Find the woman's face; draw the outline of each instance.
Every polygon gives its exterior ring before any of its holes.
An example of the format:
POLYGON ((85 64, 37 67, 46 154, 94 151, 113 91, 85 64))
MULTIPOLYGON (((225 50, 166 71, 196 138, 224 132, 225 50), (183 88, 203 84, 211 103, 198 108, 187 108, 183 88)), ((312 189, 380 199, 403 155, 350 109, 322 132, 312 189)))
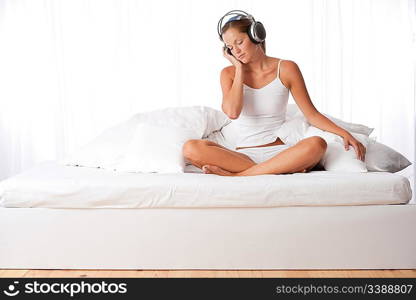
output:
POLYGON ((259 48, 256 44, 253 43, 245 32, 240 32, 234 28, 229 28, 222 36, 224 42, 227 48, 231 49, 233 56, 243 63, 248 63, 259 48))

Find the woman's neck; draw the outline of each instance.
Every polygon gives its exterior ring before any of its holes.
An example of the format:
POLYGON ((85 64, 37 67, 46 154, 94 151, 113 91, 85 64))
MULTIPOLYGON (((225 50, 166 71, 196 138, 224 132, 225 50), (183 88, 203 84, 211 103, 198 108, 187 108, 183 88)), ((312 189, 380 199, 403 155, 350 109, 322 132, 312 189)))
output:
POLYGON ((261 73, 270 68, 270 61, 263 51, 257 51, 256 55, 254 56, 253 57, 251 61, 244 65, 246 71, 254 73, 261 73))

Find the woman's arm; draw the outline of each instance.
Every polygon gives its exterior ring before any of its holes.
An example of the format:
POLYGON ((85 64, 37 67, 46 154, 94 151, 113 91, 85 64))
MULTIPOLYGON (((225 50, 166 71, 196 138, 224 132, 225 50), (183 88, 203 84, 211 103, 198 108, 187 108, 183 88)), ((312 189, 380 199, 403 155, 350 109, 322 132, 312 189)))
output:
POLYGON ((236 67, 234 72, 232 72, 232 67, 227 67, 222 70, 220 79, 223 96, 222 107, 223 112, 231 119, 237 119, 242 111, 243 105, 243 75, 242 68, 236 67))
POLYGON ((227 67, 222 70, 220 80, 223 95, 222 108, 223 112, 231 119, 237 119, 242 111, 243 105, 243 87, 244 77, 243 67, 242 63, 233 56, 229 54, 227 50, 223 47, 223 55, 228 61, 232 63, 232 66, 227 67))
POLYGON ((366 148, 349 133, 349 132, 338 126, 318 111, 314 106, 309 96, 303 77, 299 68, 295 62, 286 60, 281 65, 283 72, 281 73, 282 81, 286 83, 296 103, 305 116, 309 123, 318 128, 336 134, 344 139, 345 150, 348 150, 350 144, 353 146, 357 154, 358 158, 364 161, 366 148))

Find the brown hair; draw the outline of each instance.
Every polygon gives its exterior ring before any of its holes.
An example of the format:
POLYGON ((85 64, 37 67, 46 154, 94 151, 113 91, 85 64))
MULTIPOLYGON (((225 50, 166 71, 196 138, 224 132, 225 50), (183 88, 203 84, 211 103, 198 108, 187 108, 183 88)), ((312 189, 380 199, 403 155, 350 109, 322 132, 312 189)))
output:
MULTIPOLYGON (((221 32, 221 36, 230 28, 234 28, 238 30, 239 32, 243 32, 247 33, 252 21, 248 19, 243 19, 239 20, 233 21, 227 23, 222 27, 221 32)), ((266 52, 266 48, 265 41, 263 41, 260 45, 264 52, 265 54, 266 52)))

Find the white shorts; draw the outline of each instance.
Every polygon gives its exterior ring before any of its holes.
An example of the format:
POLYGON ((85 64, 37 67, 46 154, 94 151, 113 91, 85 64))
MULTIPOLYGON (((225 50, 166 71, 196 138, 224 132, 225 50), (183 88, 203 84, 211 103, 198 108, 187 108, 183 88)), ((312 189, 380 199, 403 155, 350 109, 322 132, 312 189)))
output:
POLYGON ((291 146, 284 144, 282 145, 270 146, 262 147, 246 148, 235 150, 237 152, 242 153, 250 157, 256 164, 266 161, 271 158, 275 156, 279 153, 286 149, 290 148, 291 146))
POLYGON ((245 148, 237 150, 235 149, 235 145, 230 144, 226 141, 221 133, 217 131, 213 133, 206 139, 210 141, 214 142, 228 149, 245 154, 251 158, 255 163, 260 163, 265 161, 276 155, 286 149, 292 146, 286 144, 273 146, 259 147, 245 148))

